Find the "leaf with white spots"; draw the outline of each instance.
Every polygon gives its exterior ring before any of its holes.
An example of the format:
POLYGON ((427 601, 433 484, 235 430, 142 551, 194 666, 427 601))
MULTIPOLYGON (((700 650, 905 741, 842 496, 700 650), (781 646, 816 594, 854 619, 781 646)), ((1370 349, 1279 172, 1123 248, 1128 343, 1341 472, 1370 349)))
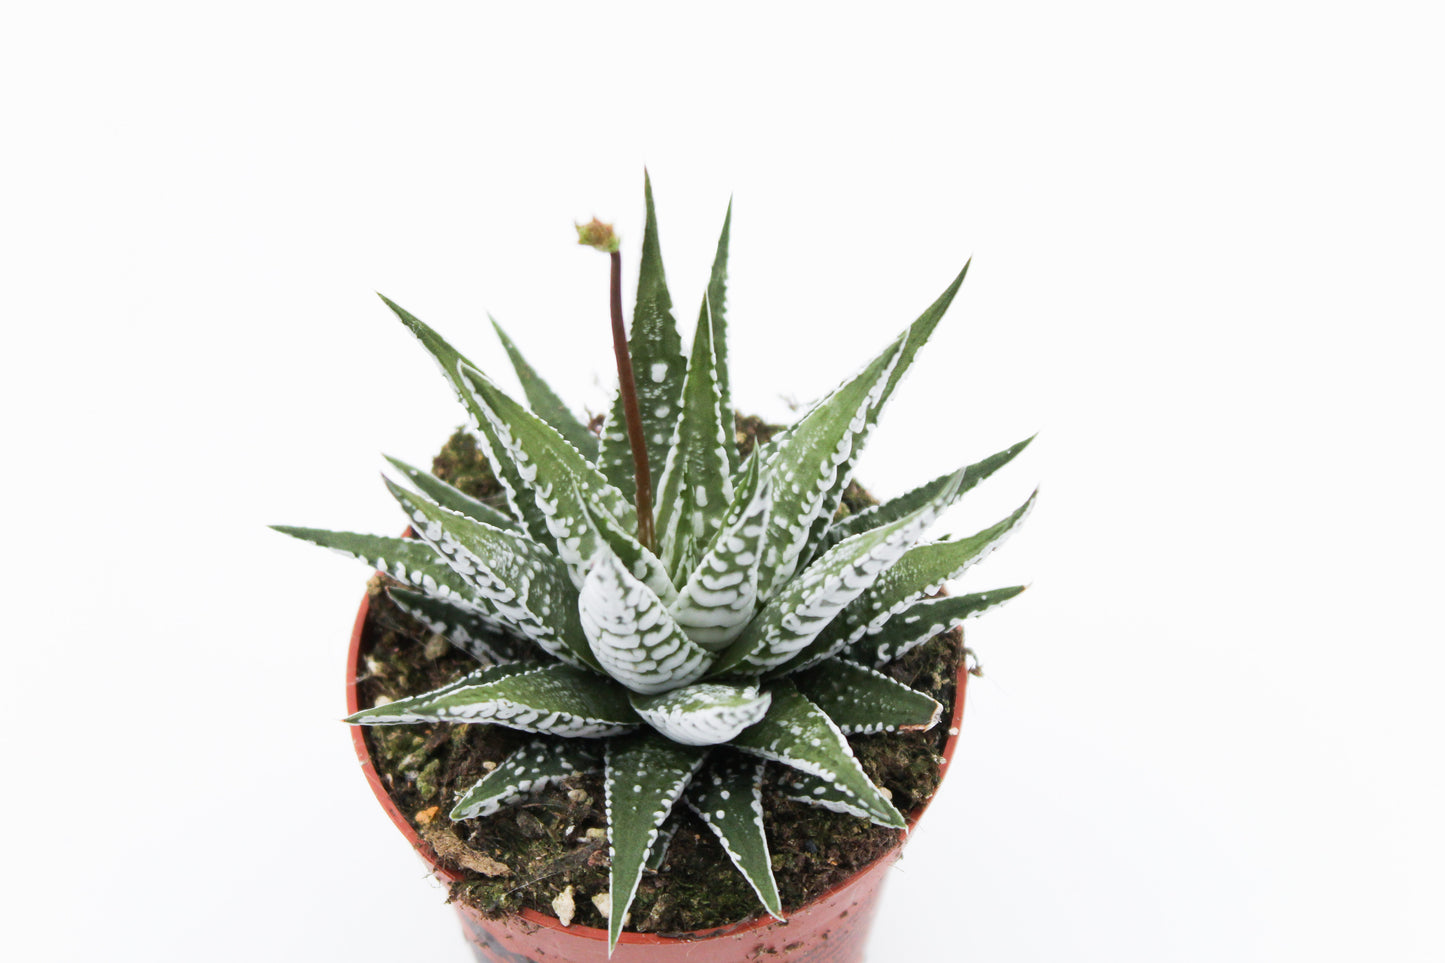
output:
MULTIPOLYGON (((668 447, 681 410, 681 395, 686 366, 664 274, 650 180, 645 178, 646 221, 638 272, 637 295, 629 339, 629 349, 635 380, 643 430, 655 495, 663 465, 667 463, 668 447)), ((635 492, 634 470, 620 391, 604 426, 597 460, 610 481, 630 500, 635 492)))
POLYGON ((392 587, 388 593, 396 605, 406 614, 424 625, 429 632, 444 636, 452 645, 483 663, 496 664, 512 660, 522 655, 517 639, 530 644, 530 638, 518 628, 507 624, 494 614, 451 599, 434 597, 419 592, 392 587))
POLYGON ((783 920, 780 899, 772 871, 770 855, 764 826, 761 785, 765 763, 732 753, 717 753, 712 756, 706 769, 694 779, 684 799, 715 835, 731 860, 755 891, 765 909, 778 920, 783 920))
POLYGON ((731 413, 723 408, 713 347, 712 320, 705 302, 698 323, 682 395, 682 412, 672 436, 666 466, 658 486, 656 527, 663 561, 674 580, 686 576, 719 529, 733 496, 727 451, 736 449, 731 413))
POLYGON ((577 501, 583 522, 592 528, 597 540, 612 550, 631 573, 650 588, 667 605, 676 599, 678 593, 662 561, 650 550, 637 541, 631 532, 619 522, 605 512, 589 510, 585 499, 579 493, 577 501))
POLYGON ((869 634, 877 634, 890 619, 924 597, 936 593, 948 580, 956 578, 996 550, 1025 519, 1034 505, 1037 495, 1037 490, 1026 502, 1006 519, 967 538, 944 540, 917 546, 908 551, 880 576, 873 586, 848 605, 823 632, 808 655, 825 657, 842 651, 869 634))
POLYGON ((549 537, 545 516, 526 494, 528 486, 518 467, 508 455, 472 389, 463 376, 463 370, 474 366, 435 331, 386 297, 382 296, 384 302, 433 356, 471 416, 475 428, 497 480, 505 492, 509 508, 514 517, 521 521, 524 529, 534 539, 545 542, 549 537))
POLYGON ((619 520, 635 518, 634 509, 603 475, 553 428, 503 392, 482 373, 465 365, 461 373, 504 451, 527 486, 525 495, 543 516, 557 554, 567 566, 574 584, 580 588, 585 564, 598 549, 598 534, 583 516, 584 508, 619 520))
POLYGON ((411 484, 443 507, 496 527, 515 531, 521 528, 514 519, 481 501, 470 496, 432 474, 418 469, 390 456, 384 456, 411 484))
POLYGON ((649 694, 663 692, 697 681, 707 670, 715 656, 689 639, 667 611, 665 605, 650 588, 631 573, 615 553, 604 547, 593 561, 580 592, 578 606, 582 628, 596 660, 607 673, 634 692, 649 694))
POLYGON ((712 671, 715 676, 727 673, 757 674, 788 664, 808 648, 839 612, 872 586, 884 572, 912 547, 950 501, 962 477, 962 470, 954 475, 951 484, 920 508, 898 520, 854 536, 833 547, 773 597, 718 660, 712 671))
POLYGON ((954 298, 968 272, 968 262, 949 286, 885 351, 885 355, 895 348, 898 353, 881 390, 870 396, 867 411, 861 415, 862 427, 856 433, 848 450, 837 464, 831 484, 823 498, 819 512, 814 518, 803 555, 804 560, 813 556, 824 538, 851 480, 856 459, 896 387, 913 362, 918 350, 929 338, 954 298))
POLYGON ((846 735, 901 731, 925 731, 937 724, 943 708, 935 699, 875 670, 843 660, 832 659, 790 677, 806 697, 825 713, 846 735))
POLYGON ((590 672, 563 664, 556 663, 520 671, 497 678, 480 673, 427 693, 359 711, 345 721, 365 725, 388 725, 433 722, 490 723, 530 732, 573 738, 595 738, 624 734, 640 724, 623 688, 590 672))
POLYGON ((479 602, 475 588, 452 569, 432 547, 420 540, 288 526, 271 526, 274 530, 356 559, 406 584, 416 586, 431 596, 471 601, 485 608, 485 602, 479 602))
POLYGON ((520 802, 544 788, 560 782, 573 773, 597 771, 601 765, 601 755, 594 744, 574 740, 536 739, 515 751, 459 798, 449 815, 452 821, 490 816, 504 808, 520 802))
POLYGON ((890 828, 900 828, 890 819, 879 819, 857 803, 856 798, 846 792, 837 784, 795 769, 780 770, 775 784, 776 791, 786 799, 868 820, 876 824, 890 828))
POLYGON ((719 532, 668 609, 689 637, 700 645, 713 651, 723 650, 742 632, 756 611, 759 567, 766 532, 772 492, 771 480, 761 471, 761 459, 755 454, 745 466, 728 513, 719 532))
POLYGON ((597 668, 577 614, 577 595, 561 562, 519 533, 501 530, 445 509, 423 496, 404 489, 387 479, 386 485, 411 518, 414 530, 471 586, 473 593, 485 599, 500 618, 520 630, 551 655, 575 665, 597 668))
POLYGON ((718 683, 697 683, 651 695, 632 694, 632 705, 642 719, 660 733, 675 742, 692 746, 708 746, 727 743, 748 727, 762 720, 771 701, 771 696, 754 685, 741 685, 718 683))
MULTIPOLYGON (((914 510, 937 495, 956 473, 948 473, 885 503, 868 507, 833 524, 828 530, 822 544, 824 549, 847 537, 893 520, 914 510)), ((966 468, 962 484, 955 495, 956 500, 1008 463, 1033 441, 1031 437, 966 468)))
POLYGON ((832 786, 856 808, 881 825, 905 828, 905 819, 864 773, 842 732, 824 712, 806 698, 789 679, 779 679, 768 687, 773 700, 764 720, 740 734, 731 744, 733 748, 782 764, 817 777, 832 786))
POLYGON ((604 784, 611 865, 610 875, 609 954, 618 942, 625 916, 636 894, 649 853, 658 840, 663 824, 705 758, 707 751, 678 745, 648 730, 629 738, 610 741, 606 753, 604 784))
POLYGON ((861 372, 838 387, 783 436, 775 436, 768 448, 765 469, 775 486, 760 574, 760 596, 767 600, 789 582, 806 558, 801 557, 817 519, 830 519, 837 506, 827 504, 838 478, 839 467, 849 463, 855 442, 869 426, 868 417, 903 349, 895 343, 869 363, 861 372))
POLYGON ((732 204, 730 200, 722 229, 718 240, 706 295, 706 304, 710 310, 712 345, 723 419, 729 441, 727 447, 729 475, 735 473, 738 466, 738 454, 734 438, 735 422, 730 386, 726 316, 727 288, 727 272, 732 204))
POLYGON ((893 615, 875 631, 871 631, 845 649, 849 658, 867 665, 880 666, 896 660, 916 647, 970 619, 1000 606, 1025 591, 1025 586, 1014 586, 984 592, 916 601, 907 608, 893 615))
POLYGON ((589 460, 596 459, 598 439, 571 411, 550 386, 525 359, 511 339, 494 318, 489 318, 512 363, 532 410, 543 420, 555 427, 567 441, 589 460))

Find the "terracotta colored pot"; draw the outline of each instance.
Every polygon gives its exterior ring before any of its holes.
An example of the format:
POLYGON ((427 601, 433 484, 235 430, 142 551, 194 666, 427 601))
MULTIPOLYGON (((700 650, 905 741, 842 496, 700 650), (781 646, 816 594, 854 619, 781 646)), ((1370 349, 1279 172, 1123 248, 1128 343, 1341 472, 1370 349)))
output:
MULTIPOLYGON (((789 912, 786 924, 765 915, 759 920, 671 937, 625 931, 611 959, 617 963, 742 963, 757 960, 767 963, 862 963, 868 932, 887 870, 902 852, 903 838, 896 846, 835 888, 789 912)), ((605 963, 608 959, 606 930, 579 925, 564 926, 555 918, 528 909, 503 920, 489 920, 460 902, 455 904, 465 935, 480 963, 605 963)), ((438 878, 450 884, 462 877, 442 867, 432 847, 421 838, 393 802, 373 764, 362 727, 350 727, 353 740, 365 776, 389 817, 438 878)), ((348 655, 346 686, 348 714, 359 710, 357 680, 361 670, 361 644, 370 602, 364 595, 355 621, 348 655)), ((962 663, 943 756, 945 769, 953 756, 963 712, 968 672, 962 663)), ((928 804, 906 814, 910 829, 916 824, 928 804)))

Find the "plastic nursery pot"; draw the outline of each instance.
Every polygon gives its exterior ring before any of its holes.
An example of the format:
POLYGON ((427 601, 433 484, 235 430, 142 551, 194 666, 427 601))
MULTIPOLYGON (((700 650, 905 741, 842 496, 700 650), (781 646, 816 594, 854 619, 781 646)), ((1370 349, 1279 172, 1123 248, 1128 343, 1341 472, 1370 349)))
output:
MULTIPOLYGON (((840 884, 800 907, 786 908, 787 922, 777 921, 766 915, 752 921, 672 936, 624 932, 611 960, 615 963, 744 963, 756 960, 772 963, 861 963, 871 923, 887 870, 902 852, 902 836, 898 844, 840 884)), ((575 924, 564 927, 557 918, 528 909, 508 918, 494 920, 459 902, 454 904, 466 938, 480 963, 608 963, 606 930, 575 924)), ((396 807, 375 769, 362 726, 351 727, 352 739, 365 776, 387 814, 436 877, 449 884, 463 878, 442 866, 433 848, 419 836, 405 815, 396 807)), ((353 628, 347 664, 346 688, 348 713, 358 712, 358 678, 362 670, 362 641, 369 610, 369 597, 364 595, 353 628)), ((963 711, 968 675, 966 664, 961 664, 943 757, 944 774, 953 757, 963 711)), ((918 822, 928 803, 905 815, 910 829, 918 822)))

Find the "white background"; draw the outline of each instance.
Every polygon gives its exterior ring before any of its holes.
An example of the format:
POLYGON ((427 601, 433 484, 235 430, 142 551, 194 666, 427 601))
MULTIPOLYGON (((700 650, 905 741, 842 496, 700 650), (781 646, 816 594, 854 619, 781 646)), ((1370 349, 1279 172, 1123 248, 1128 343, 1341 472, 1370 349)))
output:
POLYGON ((994 521, 1042 482, 1041 504, 1023 533, 965 582, 979 588, 1030 580, 1031 592, 971 630, 987 674, 973 687, 956 770, 891 880, 869 959, 990 961, 1439 960, 1443 957, 1441 498, 1441 26, 1430 3, 1026 3, 933 6, 548 4, 544 13, 498 13, 485 4, 137 3, 13 5, 0 19, 0 255, 6 500, 2 944, 11 960, 469 960, 448 907, 369 795, 340 722, 345 647, 365 569, 265 530, 273 522, 394 533, 403 522, 377 478, 381 451, 423 462, 462 416, 433 367, 371 293, 383 290, 503 373, 484 313, 494 312, 572 404, 599 407, 610 372, 603 259, 572 244, 573 219, 615 219, 635 265, 644 163, 654 175, 666 262, 680 320, 691 325, 728 195, 735 195, 731 303, 735 393, 744 407, 775 416, 825 391, 912 319, 974 254, 971 277, 876 434, 859 473, 884 496, 1041 430, 1037 445, 947 519, 961 533, 994 521))

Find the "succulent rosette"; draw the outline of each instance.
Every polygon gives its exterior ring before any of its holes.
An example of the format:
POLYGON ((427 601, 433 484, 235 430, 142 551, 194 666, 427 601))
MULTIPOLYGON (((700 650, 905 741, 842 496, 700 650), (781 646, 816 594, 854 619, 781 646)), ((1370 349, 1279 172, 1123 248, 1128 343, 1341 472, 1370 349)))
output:
MULTIPOLYGON (((891 501, 849 515, 842 506, 855 461, 892 393, 952 301, 968 268, 914 321, 857 372, 740 463, 729 386, 725 317, 730 210, 686 358, 672 312, 649 187, 636 304, 628 347, 636 387, 624 382, 598 436, 573 415, 497 328, 523 385, 528 405, 510 396, 425 324, 391 301, 386 302, 435 359, 462 402, 505 495, 505 504, 490 505, 425 472, 391 459, 401 481, 386 481, 417 537, 397 538, 286 527, 278 530, 366 561, 402 584, 389 592, 398 607, 478 660, 479 669, 439 689, 356 712, 354 724, 490 723, 536 735, 455 801, 453 821, 487 816, 574 772, 603 771, 610 856, 610 946, 615 946, 639 883, 673 809, 682 801, 709 827, 770 915, 783 918, 763 824, 763 785, 768 766, 787 772, 775 785, 790 798, 904 830, 905 818, 865 774, 849 746, 848 735, 930 728, 940 720, 941 704, 878 670, 929 639, 1020 594, 1019 587, 943 596, 939 588, 990 554, 1028 515, 1034 496, 1006 519, 969 537, 924 541, 926 531, 959 497, 1015 457, 1029 440, 926 483, 891 501), (649 495, 657 514, 642 521, 649 495), (662 467, 650 478, 639 463, 662 467)), ((595 223, 579 229, 583 242, 615 252, 616 240, 595 223)))

